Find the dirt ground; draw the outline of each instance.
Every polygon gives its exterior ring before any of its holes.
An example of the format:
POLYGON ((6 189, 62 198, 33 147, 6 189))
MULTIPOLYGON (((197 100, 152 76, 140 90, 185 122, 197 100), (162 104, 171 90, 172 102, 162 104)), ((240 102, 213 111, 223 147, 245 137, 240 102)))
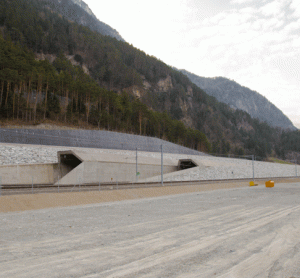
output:
MULTIPOLYGON (((249 182, 233 181, 235 182, 222 182, 211 184, 198 184, 186 186, 173 186, 155 187, 135 189, 109 190, 85 192, 61 193, 31 194, 6 196, 1 196, 0 208, 0 212, 9 212, 33 210, 57 207, 62 207, 83 205, 107 202, 111 202, 127 200, 147 198, 188 193, 214 190, 236 188, 249 186, 249 182)), ((300 182, 300 178, 298 179, 275 179, 275 187, 277 183, 295 182, 300 182)), ((263 185, 265 181, 263 180, 255 182, 260 185, 263 185)))
POLYGON ((137 189, 82 193, 15 196, 0 196, 1 207, 8 205, 13 212, 0 213, 0 278, 62 278, 77 277, 94 278, 171 277, 190 278, 194 277, 255 278, 300 278, 300 182, 288 180, 287 184, 276 182, 274 188, 267 188, 262 184, 251 188, 245 183, 202 185, 137 189))

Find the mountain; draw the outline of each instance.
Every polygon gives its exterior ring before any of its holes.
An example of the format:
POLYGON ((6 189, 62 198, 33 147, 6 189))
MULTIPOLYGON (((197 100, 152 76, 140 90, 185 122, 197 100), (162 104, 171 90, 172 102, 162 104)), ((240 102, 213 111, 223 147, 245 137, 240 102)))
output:
MULTIPOLYGON (((290 140, 289 149, 282 147, 281 138, 282 130, 252 118, 248 113, 238 109, 233 109, 228 105, 220 102, 190 81, 187 76, 153 57, 125 42, 100 33, 71 19, 70 11, 77 11, 77 20, 82 15, 92 17, 89 13, 70 0, 0 0, 0 36, 1 40, 0 51, 0 121, 17 120, 27 123, 36 124, 46 120, 61 122, 79 127, 85 126, 157 137, 200 150, 217 154, 256 155, 262 158, 272 155, 282 156, 294 146, 290 140)), ((290 134, 285 135, 290 139, 290 134)), ((294 136, 298 138, 298 133, 294 136)))
POLYGON ((117 39, 121 41, 125 41, 124 40, 117 31, 108 25, 104 23, 97 19, 97 18, 89 7, 84 1, 80 0, 39 0, 45 2, 48 7, 52 10, 62 15, 68 19, 82 25, 89 27, 91 30, 99 32, 100 34, 109 36, 117 39))
POLYGON ((274 127, 279 127, 284 129, 295 130, 296 129, 290 120, 274 105, 263 96, 256 92, 240 85, 234 81, 221 77, 209 78, 201 77, 191 73, 185 70, 181 70, 181 72, 188 76, 191 81, 202 89, 210 95, 215 97, 219 101, 227 104, 231 107, 235 109, 239 109, 245 111, 250 114, 253 118, 257 118, 261 121, 265 122, 274 127))
POLYGON ((78 5, 79 6, 89 14, 95 18, 96 18, 94 14, 87 4, 81 0, 72 0, 73 2, 74 3, 78 5))

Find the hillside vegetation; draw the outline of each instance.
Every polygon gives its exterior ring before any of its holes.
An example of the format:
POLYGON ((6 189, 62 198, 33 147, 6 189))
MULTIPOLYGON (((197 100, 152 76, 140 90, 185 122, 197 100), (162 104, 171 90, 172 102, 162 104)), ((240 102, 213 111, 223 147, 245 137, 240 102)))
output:
MULTIPOLYGON (((2 120, 14 118, 29 122, 37 122, 47 118, 79 125, 82 120, 99 128, 160 137, 193 148, 219 154, 254 154, 263 158, 272 153, 282 156, 290 150, 281 144, 282 131, 252 118, 247 112, 236 110, 208 95, 189 80, 187 76, 173 69, 154 57, 146 54, 127 43, 91 30, 64 17, 51 8, 52 1, 24 0, 1 0, 0 5, 0 26, 2 32, 0 69, 1 109, 0 116, 2 120)), ((288 138, 290 133, 284 133, 288 138)))
POLYGON ((113 37, 119 40, 124 41, 124 40, 117 31, 108 25, 103 22, 99 21, 90 9, 87 4, 80 0, 39 0, 41 1, 45 1, 45 4, 52 10, 57 12, 65 17, 70 20, 88 27, 92 30, 108 36, 113 37))
POLYGON ((240 85, 234 81, 226 78, 221 77, 209 78, 201 77, 188 72, 184 70, 180 71, 187 75, 192 82, 204 90, 210 95, 216 97, 217 100, 221 102, 226 103, 231 107, 235 109, 239 109, 247 112, 253 117, 265 122, 274 127, 280 127, 284 129, 296 130, 291 121, 274 105, 263 96, 258 93, 240 85))
POLYGON ((0 98, 1 118, 10 119, 20 119, 26 122, 36 122, 42 119, 55 119, 59 121, 70 122, 76 125, 81 120, 102 128, 158 137, 204 151, 209 151, 210 145, 205 135, 199 131, 185 127, 183 123, 177 120, 173 120, 165 113, 156 112, 151 110, 137 99, 125 92, 119 95, 102 88, 78 66, 74 67, 63 55, 59 56, 51 66, 48 60, 36 61, 33 54, 0 38, 0 83, 1 93, 0 98))

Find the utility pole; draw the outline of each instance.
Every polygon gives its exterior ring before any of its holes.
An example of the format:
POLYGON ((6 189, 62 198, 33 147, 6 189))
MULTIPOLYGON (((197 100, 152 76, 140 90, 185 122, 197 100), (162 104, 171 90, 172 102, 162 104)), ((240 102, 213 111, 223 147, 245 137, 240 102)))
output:
POLYGON ((255 175, 254 168, 254 155, 252 155, 252 162, 253 176, 253 182, 254 180, 255 175))
POLYGON ((163 145, 161 145, 161 184, 163 187, 163 145))
POLYGON ((138 148, 136 148, 136 183, 138 180, 138 148))

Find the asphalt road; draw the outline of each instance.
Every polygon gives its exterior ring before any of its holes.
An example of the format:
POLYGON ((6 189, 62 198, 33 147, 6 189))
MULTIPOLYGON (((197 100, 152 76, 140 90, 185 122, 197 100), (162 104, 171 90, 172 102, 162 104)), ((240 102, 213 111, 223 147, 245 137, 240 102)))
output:
POLYGON ((0 213, 0 278, 29 277, 90 277, 220 277, 295 277, 300 277, 300 182, 289 184, 276 184, 274 188, 266 188, 262 186, 209 191, 144 199, 62 208, 55 208, 15 213, 0 213))

